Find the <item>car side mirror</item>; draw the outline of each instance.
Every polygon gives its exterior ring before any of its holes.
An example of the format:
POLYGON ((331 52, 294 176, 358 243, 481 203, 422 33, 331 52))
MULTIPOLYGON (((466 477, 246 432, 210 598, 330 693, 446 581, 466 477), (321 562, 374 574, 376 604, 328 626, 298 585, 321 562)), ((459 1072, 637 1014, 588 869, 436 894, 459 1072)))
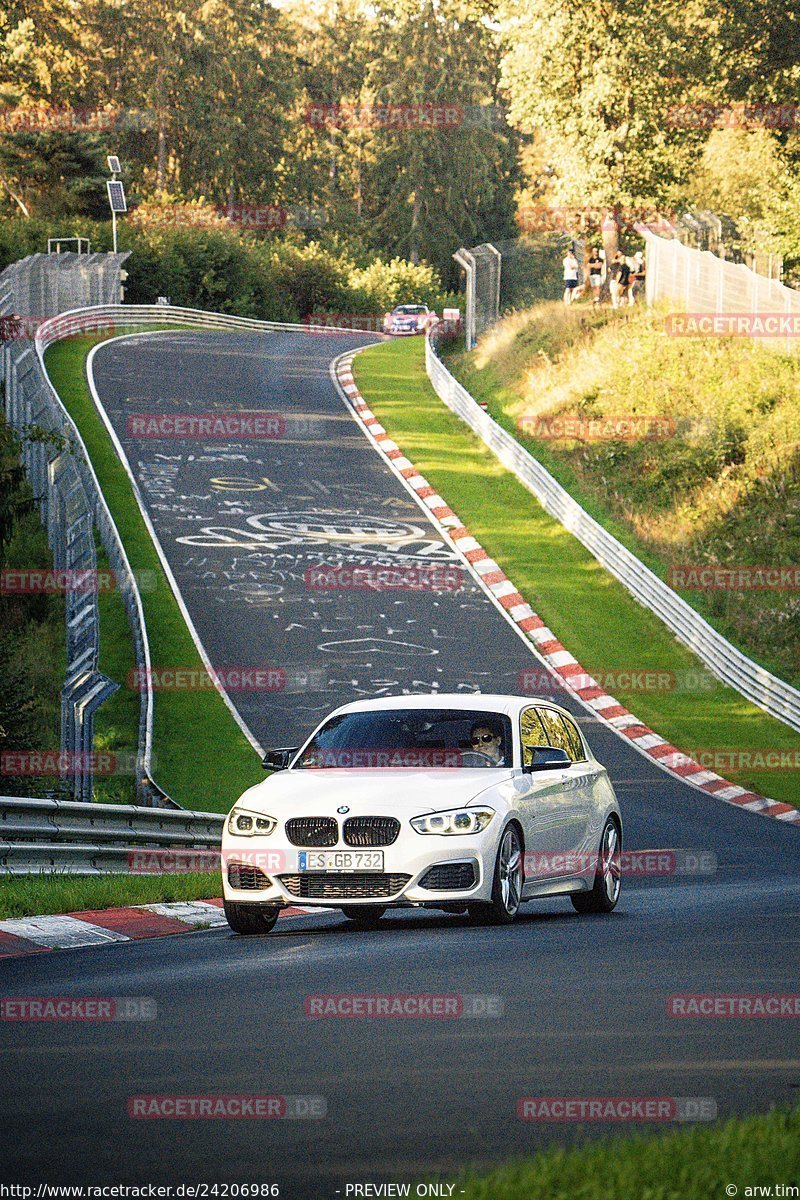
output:
POLYGON ((524 772, 536 772, 545 770, 562 769, 569 766, 571 762, 569 755, 561 748, 549 747, 534 747, 532 762, 523 767, 524 772))
POLYGON ((265 770, 269 770, 278 771, 287 769, 292 759, 298 751, 299 747, 291 748, 276 748, 267 751, 262 761, 262 765, 265 770))

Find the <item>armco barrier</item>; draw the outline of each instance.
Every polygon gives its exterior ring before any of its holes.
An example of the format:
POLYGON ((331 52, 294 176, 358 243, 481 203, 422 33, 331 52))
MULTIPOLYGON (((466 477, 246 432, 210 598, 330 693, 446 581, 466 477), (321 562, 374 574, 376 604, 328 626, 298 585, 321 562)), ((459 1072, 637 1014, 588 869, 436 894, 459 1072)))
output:
POLYGON ((478 435, 497 457, 539 501, 547 512, 578 539, 602 565, 624 585, 637 601, 656 614, 681 642, 699 658, 715 676, 768 713, 800 732, 800 692, 748 658, 714 629, 688 604, 585 511, 538 461, 519 444, 516 439, 493 420, 446 368, 436 353, 435 336, 426 338, 426 370, 432 385, 440 399, 478 435))
POLYGON ((166 873, 173 864, 172 853, 176 852, 177 870, 185 870, 193 865, 190 851, 219 851, 224 816, 212 813, 11 797, 0 797, 0 875, 17 875, 37 873, 83 875, 136 872, 136 863, 132 857, 136 851, 154 851, 152 855, 143 853, 143 872, 148 873, 158 868, 166 873))

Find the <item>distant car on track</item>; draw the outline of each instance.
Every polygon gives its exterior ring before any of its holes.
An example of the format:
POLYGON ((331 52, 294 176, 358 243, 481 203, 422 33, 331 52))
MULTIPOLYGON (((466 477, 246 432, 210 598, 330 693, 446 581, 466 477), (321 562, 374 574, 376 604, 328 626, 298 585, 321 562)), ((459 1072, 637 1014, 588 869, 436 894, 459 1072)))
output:
POLYGON ((620 889, 621 815, 612 784, 569 713, 548 700, 496 695, 431 694, 361 701, 341 707, 324 720, 302 747, 269 751, 263 763, 277 773, 243 793, 225 821, 222 850, 224 908, 232 930, 245 935, 270 932, 282 907, 300 904, 336 908, 361 926, 374 926, 388 907, 422 906, 465 914, 480 923, 504 924, 514 919, 522 901, 567 894, 578 912, 609 913, 616 905, 620 889))
POLYGON ((421 304, 403 304, 395 307, 393 311, 385 315, 383 324, 384 332, 394 336, 405 336, 426 333, 431 326, 438 320, 437 314, 421 304))

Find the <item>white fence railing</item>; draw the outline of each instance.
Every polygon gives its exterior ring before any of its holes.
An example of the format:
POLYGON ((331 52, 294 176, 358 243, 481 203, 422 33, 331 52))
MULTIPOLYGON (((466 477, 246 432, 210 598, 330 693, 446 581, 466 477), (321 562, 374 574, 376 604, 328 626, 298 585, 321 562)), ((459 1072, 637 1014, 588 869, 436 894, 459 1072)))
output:
POLYGON ((486 413, 447 369, 437 355, 433 340, 429 337, 426 343, 426 368, 430 381, 440 399, 478 435, 500 460, 541 503, 545 510, 578 539, 602 565, 624 585, 637 601, 656 614, 681 642, 695 654, 715 676, 775 718, 800 731, 800 692, 748 658, 707 623, 696 611, 585 511, 539 462, 486 413))
MULTIPOLYGON (((671 301, 681 313, 731 315, 738 314, 748 317, 740 328, 754 330, 748 336, 765 346, 788 352, 795 350, 800 339, 800 292, 785 286, 777 280, 758 274, 745 265, 728 261, 709 252, 684 245, 678 240, 659 237, 643 225, 636 228, 645 239, 647 268, 646 291, 648 304, 671 301), (774 332, 760 333, 756 319, 768 315, 784 319, 782 331, 779 321, 773 321, 774 332)), ((733 322, 720 323, 719 333, 731 327, 733 322)))

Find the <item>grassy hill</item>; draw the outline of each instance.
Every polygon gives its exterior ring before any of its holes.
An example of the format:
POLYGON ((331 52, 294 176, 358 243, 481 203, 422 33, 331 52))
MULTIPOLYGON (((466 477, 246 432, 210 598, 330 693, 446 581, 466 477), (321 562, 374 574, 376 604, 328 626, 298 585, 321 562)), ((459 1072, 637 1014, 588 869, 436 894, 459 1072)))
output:
MULTIPOLYGON (((548 303, 511 315, 483 337, 472 353, 451 355, 449 366, 475 397, 537 457, 588 510, 665 579, 675 564, 789 566, 800 564, 800 358, 734 338, 675 338, 665 332, 665 311, 638 309, 620 312, 548 303)), ((795 685, 800 684, 800 590, 683 590, 679 593, 747 654, 795 685)))

